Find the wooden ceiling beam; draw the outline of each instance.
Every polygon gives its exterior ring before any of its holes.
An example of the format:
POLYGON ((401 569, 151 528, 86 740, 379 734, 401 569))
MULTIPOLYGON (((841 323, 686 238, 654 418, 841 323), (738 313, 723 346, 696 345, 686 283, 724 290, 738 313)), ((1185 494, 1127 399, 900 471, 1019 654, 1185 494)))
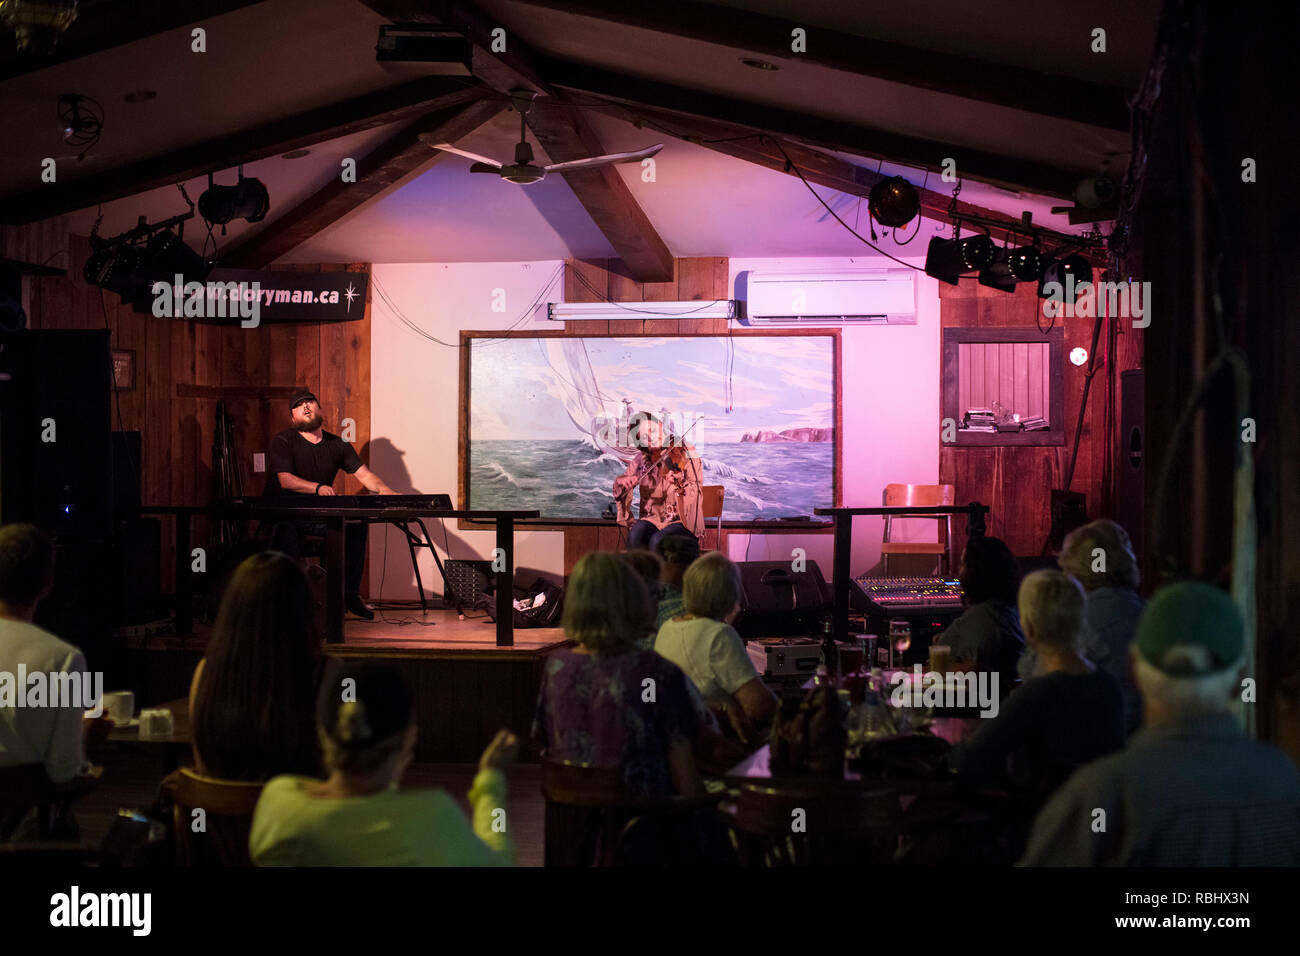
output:
POLYGON ((850 34, 731 7, 691 0, 657 0, 653 3, 630 3, 625 0, 516 0, 528 6, 586 17, 758 54, 762 59, 809 63, 846 73, 878 79, 1026 112, 1069 119, 1110 130, 1129 132, 1128 91, 1122 88, 850 34), (792 30, 803 29, 807 52, 792 53, 792 30))
POLYGON ((0 51, 0 82, 65 63, 188 25, 195 24, 260 3, 256 0, 120 0, 82 5, 82 10, 48 55, 18 54, 11 37, 7 37, 0 51))
MULTIPOLYGON (((569 110, 534 62, 534 54, 522 39, 507 33, 503 52, 492 53, 494 22, 474 5, 460 0, 363 0, 370 8, 396 22, 433 22, 463 32, 471 41, 473 51, 472 74, 502 94, 521 89, 543 94, 528 114, 527 121, 552 164, 607 153, 580 111, 569 110)), ((635 279, 644 282, 669 281, 673 275, 673 256, 620 175, 612 166, 560 174, 635 279)))
POLYGON ((343 217, 354 211, 408 175, 448 154, 432 149, 417 137, 429 133, 441 141, 453 142, 473 132, 508 106, 505 101, 494 96, 479 99, 467 105, 444 109, 419 120, 387 140, 357 162, 356 182, 344 183, 339 176, 310 197, 261 228, 248 240, 221 258, 221 265, 234 268, 261 268, 281 257, 343 217))
POLYGON ((1050 197, 1071 198, 1079 176, 1067 170, 976 149, 852 125, 806 114, 724 97, 560 60, 539 58, 535 65, 574 106, 600 108, 612 103, 728 123, 813 147, 841 151, 938 172, 945 158, 954 158, 960 177, 1016 191, 1028 191, 1050 197))
POLYGON ((440 109, 466 104, 481 98, 485 89, 462 78, 429 77, 311 110, 106 171, 82 176, 60 185, 49 186, 0 200, 0 223, 25 224, 170 185, 218 171, 417 116, 440 109))

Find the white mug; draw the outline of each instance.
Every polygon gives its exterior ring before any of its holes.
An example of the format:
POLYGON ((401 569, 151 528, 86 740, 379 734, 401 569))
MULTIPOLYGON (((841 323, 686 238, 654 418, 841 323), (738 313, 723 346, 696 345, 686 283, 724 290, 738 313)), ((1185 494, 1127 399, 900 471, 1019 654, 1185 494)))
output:
POLYGON ((135 697, 133 691, 125 690, 104 694, 103 703, 104 712, 117 724, 122 724, 131 720, 135 713, 135 697))
POLYGON ((140 722, 140 737, 148 737, 169 736, 173 733, 174 725, 172 712, 166 708, 155 708, 142 710, 140 722))

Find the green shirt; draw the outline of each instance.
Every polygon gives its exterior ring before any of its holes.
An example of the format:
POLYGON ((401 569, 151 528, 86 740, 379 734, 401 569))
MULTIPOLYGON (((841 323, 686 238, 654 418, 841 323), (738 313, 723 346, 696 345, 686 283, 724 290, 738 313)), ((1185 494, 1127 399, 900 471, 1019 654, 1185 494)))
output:
POLYGON ((478 773, 468 796, 474 813, 472 829, 454 798, 441 789, 389 790, 361 797, 315 797, 302 788, 319 780, 286 774, 272 779, 266 784, 255 811, 250 836, 250 856, 256 866, 509 866, 514 864, 514 847, 508 835, 509 821, 505 813, 505 776, 498 770, 485 770, 478 773))

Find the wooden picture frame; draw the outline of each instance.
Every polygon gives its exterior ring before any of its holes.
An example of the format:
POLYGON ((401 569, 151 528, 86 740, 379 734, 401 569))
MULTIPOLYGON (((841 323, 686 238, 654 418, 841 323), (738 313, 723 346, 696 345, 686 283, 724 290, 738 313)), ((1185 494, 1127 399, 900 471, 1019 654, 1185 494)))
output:
MULTIPOLYGON (((471 341, 476 340, 573 338, 596 339, 730 338, 737 339, 816 337, 828 339, 831 345, 833 447, 831 469, 833 506, 840 506, 842 498, 842 467, 843 441, 841 398, 842 390, 842 348, 840 330, 836 328, 791 329, 678 332, 667 335, 660 332, 595 333, 586 335, 567 330, 460 331, 460 351, 458 425, 457 501, 459 507, 467 507, 470 479, 469 435, 471 382, 471 341)), ((724 511, 723 528, 792 532, 824 529, 828 523, 809 514, 811 521, 785 520, 726 520, 724 511)), ((560 530, 579 526, 616 527, 613 522, 594 518, 559 518, 552 521, 528 523, 529 530, 560 530)), ((458 525, 463 530, 479 529, 491 525, 459 518, 458 525)))
POLYGON ((127 391, 134 390, 136 386, 136 351, 132 349, 111 349, 111 358, 113 369, 113 389, 120 391, 127 391))
MULTIPOLYGON (((1047 367, 1040 372, 1046 380, 1045 401, 1049 428, 1045 430, 989 433, 957 429, 954 441, 946 444, 960 446, 1057 446, 1065 444, 1064 400, 1065 349, 1064 330, 1058 326, 1045 333, 1035 327, 1013 328, 945 328, 942 332, 942 380, 941 415, 944 420, 952 419, 960 425, 963 415, 962 346, 984 346, 1047 345, 1047 367)), ((1014 379, 1019 372, 1012 367, 1010 388, 1018 391, 1022 385, 1014 379)), ((1026 369, 1023 377, 1027 380, 1040 374, 1026 369)), ((1008 389, 1006 376, 999 388, 1008 389)))

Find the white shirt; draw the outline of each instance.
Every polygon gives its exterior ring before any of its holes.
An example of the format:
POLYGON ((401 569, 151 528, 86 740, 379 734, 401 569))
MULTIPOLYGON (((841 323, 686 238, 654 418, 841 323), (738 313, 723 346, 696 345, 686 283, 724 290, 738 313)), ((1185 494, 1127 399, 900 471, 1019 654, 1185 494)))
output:
POLYGON ((684 621, 668 620, 661 626, 654 643, 655 651, 682 669, 706 701, 717 704, 723 693, 733 695, 738 689, 759 676, 737 632, 728 624, 711 619, 695 617, 684 621))
POLYGON ((0 617, 0 669, 13 691, 13 699, 0 704, 0 766, 7 767, 35 763, 43 763, 52 782, 63 783, 80 773, 84 761, 81 707, 17 707, 17 684, 20 664, 25 665, 26 673, 86 673, 85 659, 79 649, 33 624, 0 617))

